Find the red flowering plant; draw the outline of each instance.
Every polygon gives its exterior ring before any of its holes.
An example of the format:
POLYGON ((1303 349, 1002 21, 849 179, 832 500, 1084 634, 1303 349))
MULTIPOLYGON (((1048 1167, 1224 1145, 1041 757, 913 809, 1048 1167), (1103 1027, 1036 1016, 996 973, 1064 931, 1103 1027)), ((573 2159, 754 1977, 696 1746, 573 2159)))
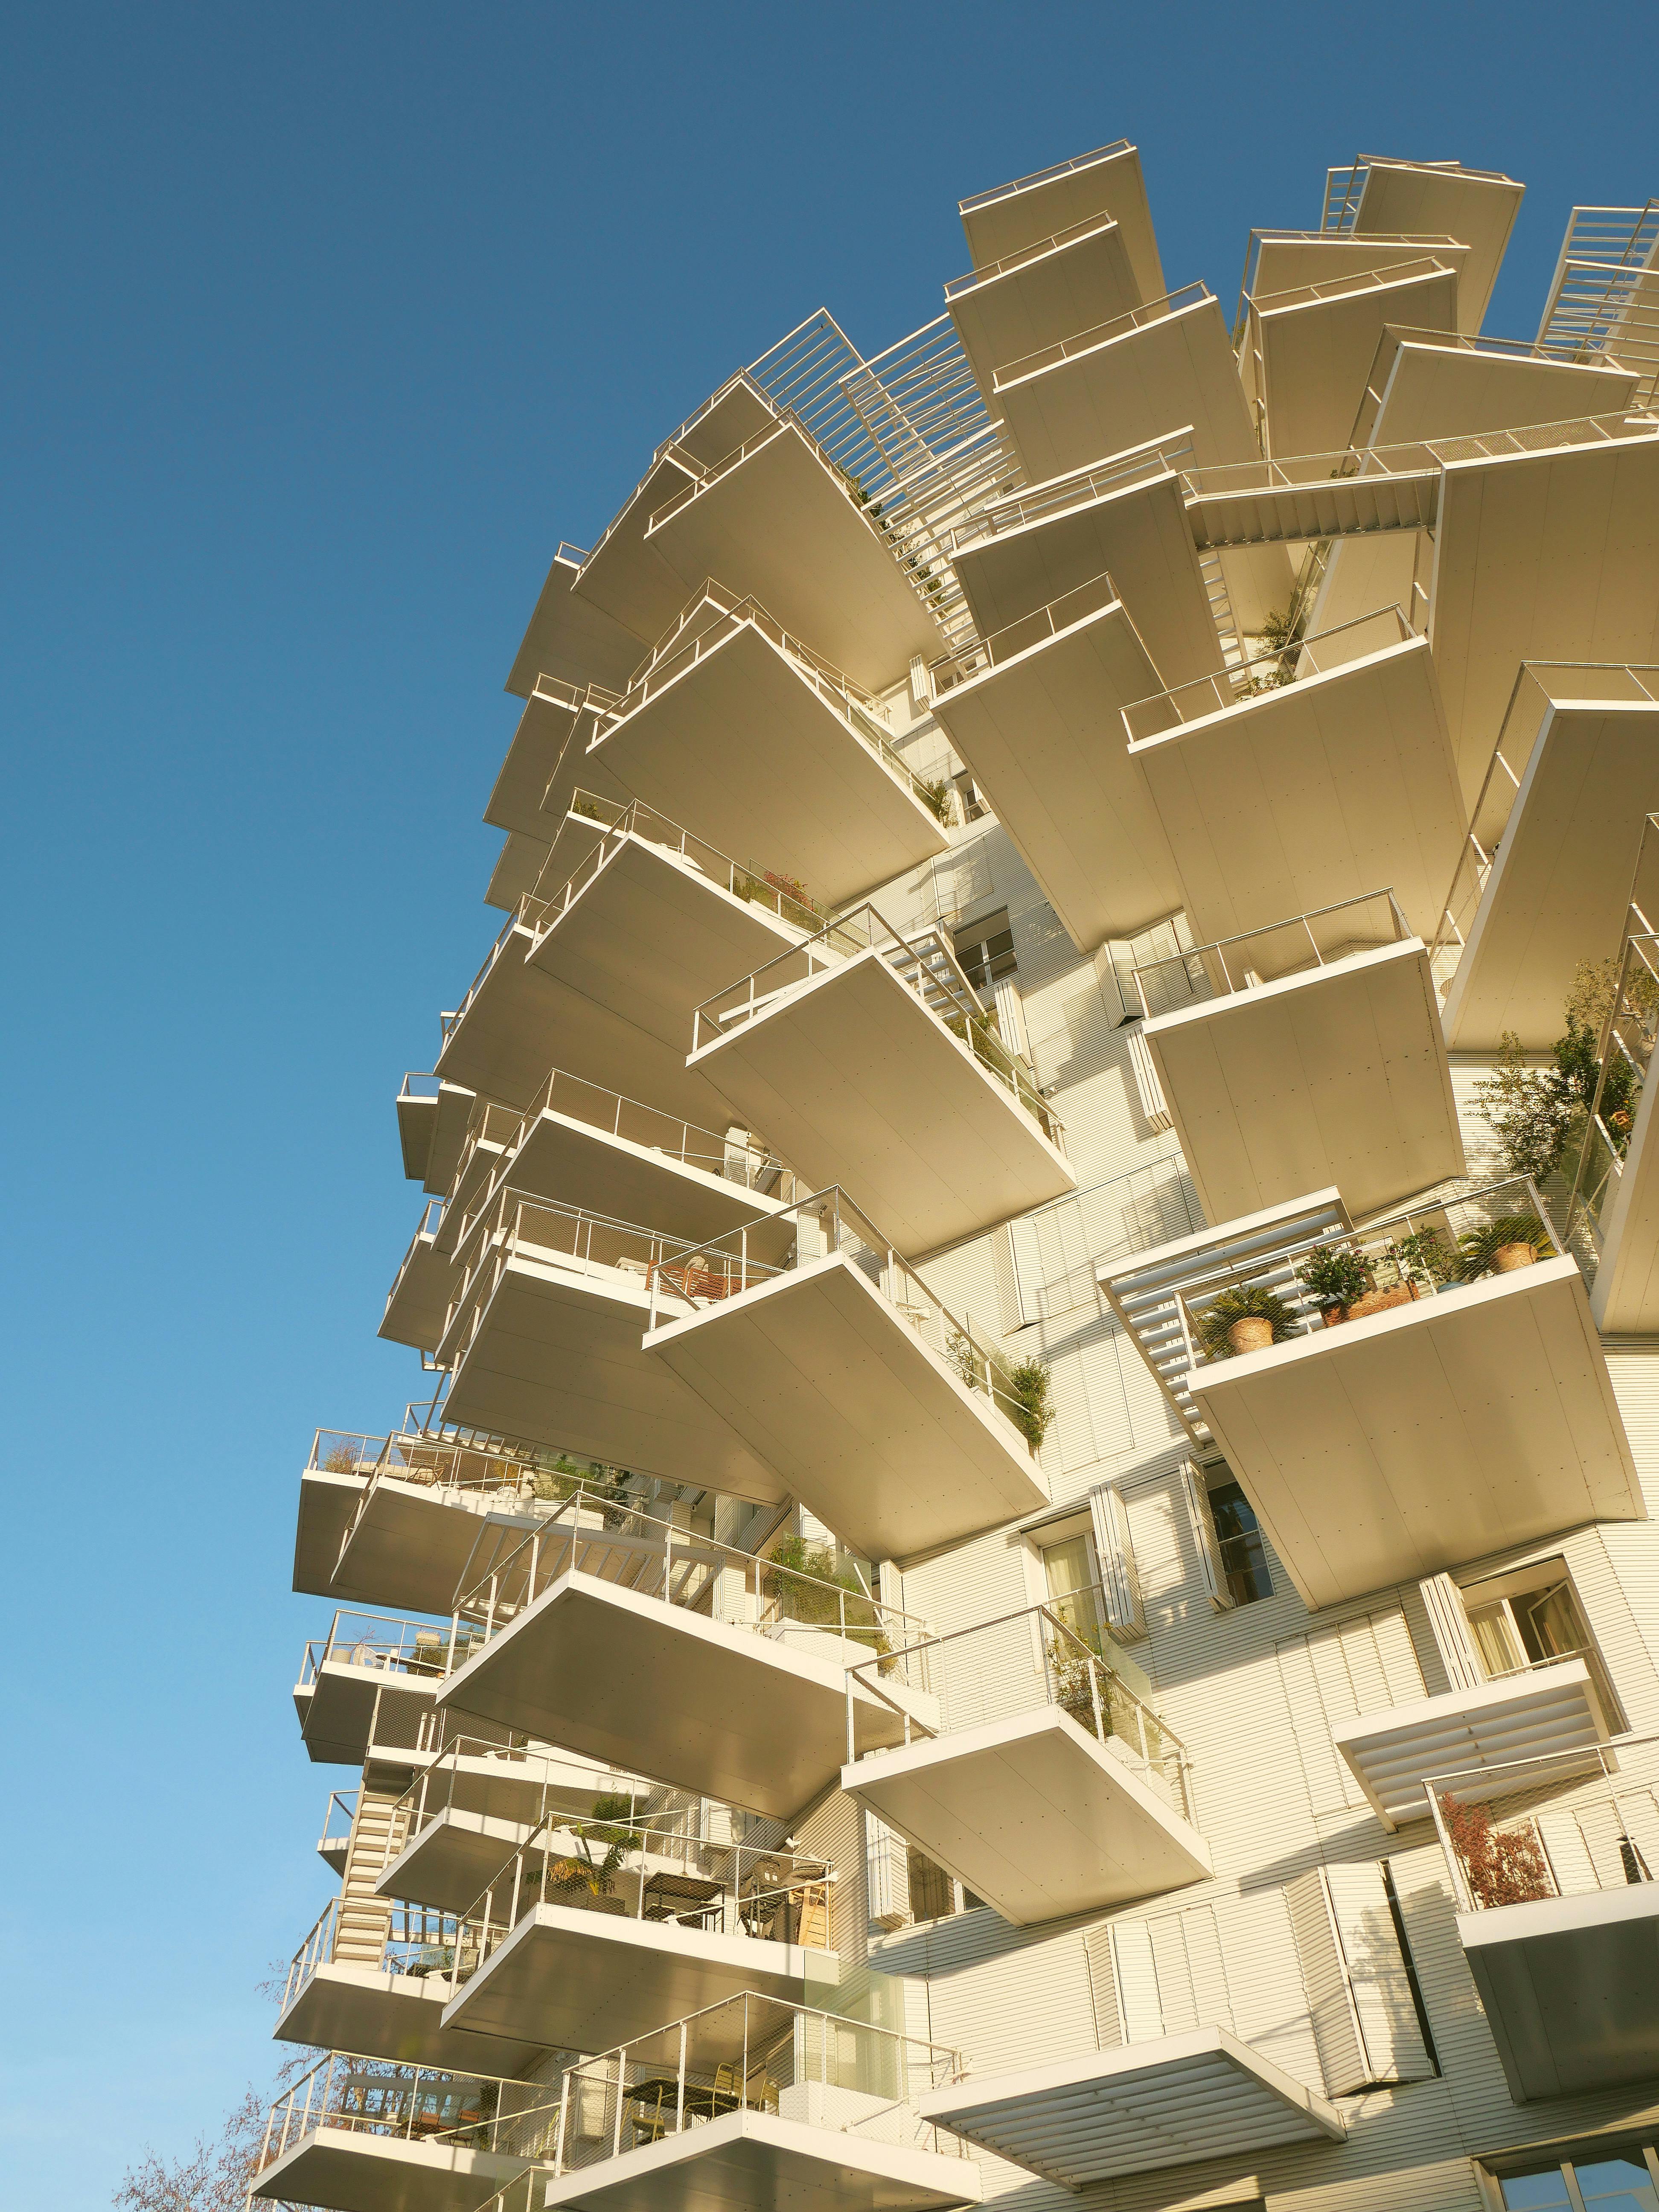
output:
POLYGON ((1449 1792, 1441 1794, 1438 1802, 1444 1827, 1462 1865, 1476 1907, 1487 1908, 1543 1899, 1555 1893, 1538 1837, 1532 1827, 1506 1831, 1495 1829, 1488 1808, 1478 1803, 1459 1805, 1449 1792))

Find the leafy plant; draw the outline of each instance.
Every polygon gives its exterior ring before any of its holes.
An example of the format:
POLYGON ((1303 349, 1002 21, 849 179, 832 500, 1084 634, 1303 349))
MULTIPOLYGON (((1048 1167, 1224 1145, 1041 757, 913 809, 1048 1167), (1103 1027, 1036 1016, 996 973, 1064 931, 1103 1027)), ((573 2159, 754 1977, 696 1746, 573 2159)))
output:
POLYGON ((880 1615, 854 1571, 837 1571, 836 1554, 827 1547, 812 1547, 799 1535, 791 1535, 775 1546, 769 1558, 773 1569, 772 1589, 784 1618, 806 1624, 820 1624, 839 1627, 849 1639, 864 1644, 883 1655, 892 1649, 880 1626, 880 1615))
POLYGON ((1356 1302, 1370 1286, 1367 1270, 1358 1254, 1346 1246, 1329 1245, 1313 1249, 1299 1264, 1299 1273, 1310 1294, 1322 1307, 1346 1307, 1356 1302))
POLYGON ((1532 1829, 1503 1832, 1494 1828, 1488 1808, 1477 1803, 1459 1805, 1449 1793, 1441 1795, 1438 1804, 1448 1834, 1463 1865, 1476 1905, 1489 1907, 1539 1900, 1554 1894, 1540 1842, 1532 1829))
POLYGON ((1496 1253, 1505 1245, 1524 1244, 1531 1248, 1535 1259, 1547 1256, 1553 1249, 1547 1231, 1535 1214, 1504 1215, 1459 1237, 1459 1273, 1463 1282, 1471 1283, 1491 1270, 1496 1253))
POLYGON ((597 1798, 590 1822, 573 1824, 569 1831, 574 1848, 571 1854, 548 1859, 544 1869, 544 1887, 569 1893, 584 1889, 593 1897, 611 1894, 615 1877, 630 1846, 644 1841, 638 1830, 615 1823, 631 1815, 633 1808, 629 1798, 619 1796, 597 1798))
POLYGON ((1235 1322, 1248 1318, 1265 1319, 1272 1324, 1273 1342, 1282 1341, 1293 1333, 1295 1316, 1277 1294, 1261 1284, 1236 1285, 1219 1293, 1198 1319, 1200 1345, 1209 1358, 1218 1359, 1234 1356, 1228 1333, 1235 1322))
POLYGON ((1005 1409, 1024 1434, 1034 1450, 1040 1448, 1056 1413, 1051 1395, 1052 1378, 1050 1366, 1038 1359, 1023 1361, 1006 1370, 1006 1383, 1009 1403, 1005 1409))
POLYGON ((1567 1145, 1576 1116, 1577 1099, 1558 1070, 1546 1071, 1529 1066, 1516 1034, 1504 1032, 1493 1073, 1474 1086, 1476 1107, 1495 1133, 1508 1171, 1540 1182, 1557 1166, 1567 1145))
POLYGON ((351 1474, 356 1472, 357 1464, 356 1454, 349 1444, 343 1443, 335 1446, 329 1453, 323 1462, 323 1471, 338 1474, 351 1474))
MULTIPOLYGON (((1095 1699, 1091 1682, 1096 1660, 1066 1638, 1051 1636, 1046 1639, 1048 1664, 1056 1703, 1091 1734, 1096 1733, 1094 1711, 1095 1699)), ((1100 1685, 1100 1735, 1103 1738, 1114 1733, 1105 1683, 1100 1685)))
POLYGON ((1261 659, 1273 656, 1269 665, 1249 684, 1249 693, 1261 693, 1285 686, 1296 681, 1296 660, 1300 644, 1297 624, 1290 610, 1283 613, 1271 612, 1263 618, 1260 635, 1261 659))
POLYGON ((1403 1238, 1391 1248, 1392 1254, 1403 1271, 1414 1269, 1427 1275, 1437 1286, 1453 1279, 1458 1273, 1459 1261, 1439 1226, 1431 1224, 1403 1238))
POLYGON ((918 777, 915 780, 917 794, 942 826, 949 827, 951 823, 950 784, 946 778, 929 780, 918 777))

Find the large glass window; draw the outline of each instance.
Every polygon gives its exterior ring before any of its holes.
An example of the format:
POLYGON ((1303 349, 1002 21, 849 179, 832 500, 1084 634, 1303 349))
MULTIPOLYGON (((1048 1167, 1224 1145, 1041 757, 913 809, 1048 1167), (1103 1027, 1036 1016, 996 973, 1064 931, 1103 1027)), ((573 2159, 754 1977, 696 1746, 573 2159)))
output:
POLYGON ((1653 2143, 1625 2146, 1617 2154, 1602 2154, 1553 2162, 1496 2178, 1498 2199, 1507 2212, 1659 2212, 1659 2153, 1653 2143))
POLYGON ((1530 1667, 1573 1657, 1583 1658, 1589 1670, 1608 1728, 1617 1733, 1622 1723, 1601 1657, 1564 1561, 1559 1557, 1468 1586, 1463 1594, 1470 1626, 1483 1669, 1490 1679, 1510 1675, 1530 1667))
POLYGON ((1098 1593, 1099 1575, 1092 1542, 1087 1533, 1081 1533, 1043 1549, 1042 1559, 1051 1609, 1073 1632, 1097 1651, 1101 1650, 1102 1621, 1098 1593))
POLYGON ((995 979, 1015 973, 1017 966, 1012 933, 1005 908, 960 929, 954 933, 954 951, 968 980, 978 992, 988 993, 995 979))
POLYGON ((1237 1481, 1230 1477, 1210 1485, 1208 1497, 1222 1566, 1235 1607, 1245 1605, 1272 1595, 1272 1583, 1256 1515, 1237 1481))

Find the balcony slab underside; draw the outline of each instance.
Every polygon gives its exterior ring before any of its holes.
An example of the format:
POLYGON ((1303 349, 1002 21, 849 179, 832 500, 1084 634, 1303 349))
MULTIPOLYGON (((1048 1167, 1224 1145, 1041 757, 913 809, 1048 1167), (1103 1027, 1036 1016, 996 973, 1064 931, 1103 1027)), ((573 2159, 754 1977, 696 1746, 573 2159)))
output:
POLYGON ((1656 1102, 1659 1097, 1659 1084, 1644 1083, 1621 1168, 1609 1196, 1604 1199, 1600 1218, 1600 1257, 1591 1297, 1591 1310, 1598 1328, 1607 1334, 1633 1334, 1659 1331, 1659 1144, 1653 1136, 1656 1102))
POLYGON ((412 1243, 392 1291, 377 1334, 383 1339, 428 1352, 436 1346, 443 1332, 444 1319, 458 1284, 453 1257, 436 1249, 432 1236, 422 1233, 412 1243))
POLYGON ((746 622, 602 735, 589 753, 623 786, 671 817, 705 830, 739 854, 764 854, 775 869, 796 876, 831 908, 844 905, 950 848, 942 825, 757 626, 746 622))
POLYGON ((729 1425, 653 1358, 642 1344, 650 1314, 642 1266, 638 1275, 550 1252, 541 1260, 511 1255, 465 1351, 453 1364, 445 1413, 451 1423, 518 1437, 671 1480, 696 1483, 761 1502, 774 1502, 784 1493, 784 1481, 729 1425))
POLYGON ((1212 1873, 1211 1856, 1200 1834, 1120 1759, 1064 1711, 1050 1707, 959 1730, 843 1766, 841 1786, 1015 1924, 1028 1925, 1153 1895, 1204 1879, 1212 1873))
POLYGON ((1023 372, 1019 363, 996 380, 993 405, 1003 416, 1030 480, 1038 483, 1087 466, 1107 455, 1157 438, 1177 423, 1189 425, 1194 462, 1199 465, 1255 459, 1258 451, 1224 318, 1215 298, 1208 297, 1151 321, 1079 346, 1068 357, 1023 372))
POLYGON ((1182 903, 1181 878, 1146 782, 1120 733, 1117 710, 1159 690, 1162 681, 1124 606, 1115 601, 937 697, 935 713, 1079 951, 1091 953, 1105 938, 1128 936, 1174 912, 1182 903))
POLYGON ((867 690, 880 690, 900 678, 915 655, 933 658, 941 649, 941 634, 901 568, 894 550, 796 429, 786 423, 649 527, 646 543, 673 564, 691 588, 714 576, 740 595, 754 597, 776 621, 867 690))
POLYGON ((280 2040, 451 2070, 479 2071, 503 2077, 518 2073, 541 2049, 538 2040, 506 2038, 447 2027, 442 2018, 453 1992, 447 1979, 396 1974, 363 1964, 337 1962, 319 1966, 278 2021, 276 2034, 280 2040))
POLYGON ((1346 2122, 1332 2104, 1217 2025, 930 2093, 920 2101, 922 2112, 987 2149, 1073 2191, 1117 2177, 1303 2142, 1346 2139, 1346 2122))
POLYGON ((1389 238, 1352 233, 1295 233, 1262 238, 1255 266, 1252 292, 1257 297, 1364 275, 1381 273, 1431 256, 1460 273, 1468 249, 1449 237, 1421 234, 1389 238))
POLYGON ((544 2202, 549 2208, 579 2205, 589 2212, 943 2212, 981 2201, 979 2172, 972 2160, 755 2111, 739 2111, 550 2181, 544 2202))
POLYGON ((1474 434, 1501 426, 1511 429, 1619 413, 1630 404, 1640 378, 1620 368, 1478 351, 1418 338, 1415 333, 1398 341, 1366 444, 1377 447, 1474 434))
POLYGON ((1659 440, 1650 435, 1539 454, 1448 464, 1440 497, 1431 636, 1467 805, 1473 809, 1490 766, 1520 665, 1532 659, 1644 664, 1659 660, 1659 440))
POLYGON ((975 266, 1004 259, 1092 217, 1110 218, 1121 229, 1142 301, 1157 300, 1166 291, 1137 149, 1128 145, 1103 153, 1101 157, 1019 185, 963 210, 962 221, 975 266))
POLYGON ((993 272, 948 296, 947 307, 980 391, 990 401, 996 371, 1032 353, 1123 315, 1141 302, 1122 228, 1108 218, 1080 235, 1054 245, 1006 270, 993 272))
POLYGON ((1431 167, 1373 161, 1369 166, 1352 225, 1356 233, 1385 235, 1444 234, 1466 243, 1468 253, 1460 276, 1457 328, 1465 334, 1479 333, 1524 188, 1505 179, 1478 177, 1431 167))
POLYGON ((469 1133, 469 1126, 478 1099, 475 1090, 440 1078, 428 1150, 424 1156, 424 1188, 429 1195, 445 1196, 450 1189, 469 1133))
POLYGON ((313 1763, 362 1765, 371 1739, 382 1743, 415 1743, 422 1716, 430 1711, 437 1678, 423 1678, 332 1658, 320 1666, 311 1686, 295 1687, 295 1701, 308 1754, 313 1763))
POLYGON ((1415 638, 1143 739, 1128 748, 1130 758, 1152 794, 1164 836, 1180 867, 1181 894, 1164 910, 1183 904, 1194 939, 1201 943, 1267 927, 1285 915, 1310 913, 1390 885, 1413 932, 1431 942, 1463 842, 1465 811, 1427 641, 1415 638))
POLYGON ((410 2142, 354 2130, 324 2125, 313 2130, 260 2174, 251 2191, 254 2197, 340 2212, 477 2212, 477 2209, 524 2172, 532 2161, 445 2143, 410 2142))
POLYGON ((1276 307, 1269 300, 1250 315, 1250 336, 1259 348, 1270 453, 1279 456, 1342 452, 1346 447, 1379 342, 1388 324, 1450 332, 1455 328, 1458 279, 1455 270, 1437 265, 1433 271, 1390 277, 1375 286, 1276 307))
POLYGON ((746 1991, 787 2002, 803 2002, 807 1980, 833 1984, 840 1976, 836 1954, 751 1936, 714 1933, 672 1923, 636 1920, 623 1914, 542 1904, 532 1908, 457 1992, 445 2010, 445 2024, 507 2038, 531 2037, 568 2050, 603 2051, 746 1991))
POLYGON ((411 1612, 441 1614, 451 1612, 457 1583, 489 1519, 498 1526, 515 1520, 516 1493, 503 1492, 498 1507, 486 1516, 481 1500, 468 1504, 440 1488, 384 1476, 375 1485, 343 1547, 331 1589, 338 1597, 411 1612))
MULTIPOLYGON (((871 1647, 828 1632, 784 1623, 781 1634, 757 1632, 574 1571, 559 1577, 450 1679, 443 1704, 567 1746, 576 1754, 778 1818, 790 1818, 835 1781, 847 1753, 847 1666, 870 1656, 871 1647)), ((860 1749, 881 1748, 902 1741, 903 1711, 857 1691, 853 1712, 860 1749)), ((936 1723, 936 1709, 922 1698, 908 1700, 921 1725, 936 1723)))
MULTIPOLYGON (((718 990, 800 941, 803 932, 783 922, 769 906, 744 901, 715 883, 690 858, 631 834, 620 842, 565 911, 542 933, 529 962, 530 969, 584 994, 603 1008, 684 1054, 690 1042, 694 1009, 718 990)), ((626 1092, 629 1087, 613 1073, 584 1066, 570 1070, 626 1092)), ((543 1063, 568 1066, 560 1036, 543 1063)), ((631 1092, 657 1103, 659 1091, 631 1092)))
MULTIPOLYGON (((1578 962, 1617 957, 1644 817, 1659 805, 1659 706, 1650 701, 1559 699, 1548 703, 1528 760, 1505 759, 1521 780, 1444 1003, 1443 1026, 1450 1050, 1497 1052, 1505 1031, 1513 1031, 1528 1050, 1546 1050, 1561 1032, 1562 1012, 1578 962)), ((1571 686, 1573 672, 1560 671, 1559 678, 1571 686)), ((1538 672, 1548 682, 1559 672, 1538 672)))
POLYGON ((1206 1218, 1221 1223, 1274 1206, 1310 1190, 1336 1184, 1356 1218, 1465 1171, 1465 1159, 1425 947, 1412 938, 1148 1020, 1143 1031, 1206 1218))
MULTIPOLYGON (((527 699, 484 811, 485 823, 507 832, 525 834, 547 846, 557 825, 544 813, 544 799, 568 738, 585 717, 579 694, 533 694, 527 699)), ((639 646, 629 639, 635 660, 641 657, 639 646)))
POLYGON ((538 1831, 532 1821, 514 1821, 449 1806, 422 1826, 379 1878, 374 1887, 380 1895, 453 1912, 463 1912, 471 1906, 513 1856, 538 1831))
POLYGON ((789 1161, 810 1188, 842 1187, 908 1255, 929 1251, 982 1231, 1076 1188, 1073 1170, 1013 1096, 944 1025, 874 950, 785 992, 727 1036, 702 1046, 690 1060, 789 1161))
POLYGON ((297 1592, 318 1595, 335 1595, 333 1577, 344 1534, 367 1488, 367 1476, 307 1468, 301 1477, 292 1588, 297 1592))
POLYGON ((1648 2081, 1659 2073, 1659 1884, 1648 1882, 1457 1915, 1456 1928, 1515 2101, 1520 2103, 1648 2081))
POLYGON ((1193 1371, 1192 1394, 1304 1601, 1314 1608, 1441 1571, 1504 1545, 1525 1544, 1590 1522, 1644 1519, 1641 1490, 1577 1265, 1561 1257, 1193 1371))
POLYGON ((793 1494, 866 1558, 901 1559, 939 1548, 1038 1510, 1048 1502, 1033 1455, 1014 1425, 964 1383, 848 1259, 839 1255, 806 1264, 687 1318, 658 1326, 647 1344, 778 1470, 793 1494))
POLYGON ((1480 1796, 1478 1768, 1493 1767, 1493 1795, 1514 1787, 1513 1771, 1504 1762, 1550 1759, 1551 1765, 1527 1770, 1534 1784, 1602 1770, 1595 1747, 1606 1738, 1606 1729, 1584 1661, 1574 1659, 1335 1723, 1333 1741, 1387 1828, 1430 1815, 1425 1786, 1427 1777, 1454 1775, 1460 1802, 1480 1796))
POLYGON ((562 550, 553 561, 504 687, 511 694, 527 700, 543 673, 578 686, 595 681, 611 690, 622 690, 643 653, 637 636, 574 589, 581 562, 562 550))
POLYGON ((400 1147, 405 1179, 421 1182, 426 1177, 438 1120, 439 1101, 435 1096, 417 1094, 398 1097, 396 1103, 400 1147))

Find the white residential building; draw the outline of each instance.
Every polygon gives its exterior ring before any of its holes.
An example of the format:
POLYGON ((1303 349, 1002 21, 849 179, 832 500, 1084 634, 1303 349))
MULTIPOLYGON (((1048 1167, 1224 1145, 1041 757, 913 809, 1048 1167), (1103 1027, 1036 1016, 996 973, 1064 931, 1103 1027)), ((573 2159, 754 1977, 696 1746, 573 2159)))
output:
POLYGON ((1124 142, 961 203, 971 267, 916 333, 868 357, 821 311, 658 443, 596 548, 561 546, 508 678, 524 712, 486 812, 506 840, 487 893, 506 921, 397 1106, 404 1170, 428 1197, 380 1332, 419 1351, 436 1394, 384 1439, 320 1431, 301 1481, 295 1585, 337 1606, 294 1692, 310 1757, 362 1771, 319 1845, 341 1886, 295 1960, 277 2033, 326 2055, 273 2113, 255 2197, 358 2212, 737 2208, 926 2212, 1006 2198, 1012 2211, 1659 2209, 1659 1144, 1646 1077, 1659 1001, 1659 208, 1575 210, 1535 339, 1483 329, 1522 186, 1457 163, 1369 156, 1331 172, 1314 228, 1251 233, 1237 315, 1161 264, 1137 150, 1124 142), (1538 1127, 1507 1152, 1478 1092, 1509 1040, 1538 1127), (1577 1107, 1548 1124, 1537 1095, 1575 993, 1577 1107))

